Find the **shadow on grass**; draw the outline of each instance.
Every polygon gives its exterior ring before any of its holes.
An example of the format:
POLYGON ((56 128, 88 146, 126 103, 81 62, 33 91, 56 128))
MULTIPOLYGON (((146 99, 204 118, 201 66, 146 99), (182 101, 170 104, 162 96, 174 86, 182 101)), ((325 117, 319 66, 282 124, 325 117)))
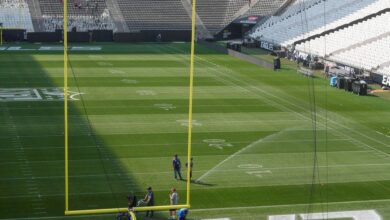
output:
MULTIPOLYGON (((51 100, 21 101, 16 102, 12 101, 3 102, 1 108, 6 109, 14 119, 17 137, 20 141, 20 146, 26 156, 26 160, 32 173, 31 178, 20 174, 20 166, 23 161, 11 163, 11 158, 6 159, 7 153, 0 157, 2 162, 10 161, 7 169, 16 170, 12 175, 1 172, 2 182, 0 187, 9 189, 0 199, 1 213, 0 218, 13 218, 55 216, 63 216, 65 204, 64 191, 64 140, 63 99, 51 100), (32 181, 36 186, 36 192, 23 192, 27 189, 26 182, 32 181), (36 212, 35 202, 40 211, 36 212), (39 198, 39 204, 35 201, 39 198)), ((143 198, 145 191, 144 187, 140 188, 134 177, 121 163, 120 157, 94 129, 88 117, 88 107, 85 108, 83 101, 73 101, 69 100, 69 200, 70 210, 78 210, 127 207, 126 195, 133 193, 139 198, 143 198)), ((1 76, 8 80, 1 80, 1 87, 5 88, 34 89, 49 88, 62 90, 62 77, 57 70, 47 70, 51 68, 63 69, 55 59, 51 61, 51 56, 61 56, 62 51, 54 52, 39 52, 35 51, 23 52, 19 51, 13 52, 8 51, 7 54, 0 54, 4 65, 0 65, 1 76), (37 60, 36 55, 45 56, 42 60, 37 60)), ((0 147, 11 146, 13 137, 2 133, 0 147)), ((77 84, 73 77, 71 68, 69 68, 69 87, 75 90, 77 84)), ((72 54, 92 54, 83 52, 77 53, 72 51, 72 54)), ((42 90, 37 90, 40 94, 42 90)))

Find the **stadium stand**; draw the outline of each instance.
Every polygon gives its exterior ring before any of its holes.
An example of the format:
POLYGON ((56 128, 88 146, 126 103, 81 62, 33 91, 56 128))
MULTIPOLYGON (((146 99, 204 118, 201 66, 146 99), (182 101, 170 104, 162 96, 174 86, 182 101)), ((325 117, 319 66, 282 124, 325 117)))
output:
POLYGON ((3 25, 3 28, 18 28, 25 29, 29 32, 33 32, 34 28, 32 22, 31 15, 27 4, 25 0, 0 0, 0 23, 4 24, 3 25))
POLYGON ((188 14, 184 8, 180 0, 134 0, 130 1, 126 0, 117 0, 125 20, 129 27, 130 31, 151 30, 187 30, 191 29, 191 22, 188 14))
MULTIPOLYGON (((141 30, 189 30, 191 27, 191 13, 189 0, 134 0, 130 1, 126 0, 68 0, 68 14, 69 18, 68 25, 69 29, 76 28, 77 31, 100 30, 111 30, 125 32, 137 32, 141 30)), ((205 36, 209 37, 221 30, 234 20, 242 16, 255 15, 265 16, 274 13, 286 0, 215 0, 211 1, 207 0, 198 0, 197 9, 197 22, 198 36, 205 36)), ((26 10, 30 7, 33 13, 29 16, 29 13, 23 13, 27 19, 33 17, 33 25, 39 31, 51 32, 62 28, 62 14, 63 12, 61 0, 35 0, 27 2, 20 0, 25 5, 19 6, 14 4, 12 7, 16 10, 26 10)), ((18 0, 0 0, 10 6, 12 2, 20 2, 18 0)), ((21 24, 21 28, 29 26, 29 31, 33 30, 31 21, 29 25, 21 24)), ((1 16, 9 16, 10 11, 1 14, 1 16)), ((12 22, 12 19, 7 19, 8 22, 12 22)))
POLYGON ((390 12, 386 12, 370 19, 361 22, 335 31, 331 33, 327 34, 311 40, 306 41, 300 44, 296 45, 295 49, 300 51, 317 55, 323 57, 328 56, 334 53, 342 52, 343 49, 355 46, 364 42, 368 42, 383 34, 390 33, 390 27, 388 23, 390 20, 390 12))
MULTIPOLYGON (((229 17, 235 13, 235 10, 239 9, 245 4, 243 0, 239 0, 232 4, 230 0, 216 0, 212 1, 206 0, 199 0, 197 3, 197 12, 209 31, 212 33, 218 32, 220 30, 228 23, 229 17)), ((249 2, 247 0, 245 2, 249 2)))
MULTIPOLYGON (((75 27, 78 31, 99 30, 116 30, 114 22, 113 22, 108 9, 104 0, 76 0, 72 1, 68 1, 68 15, 69 13, 68 26, 69 30, 75 27)), ((61 1, 55 0, 39 0, 40 5, 42 13, 45 31, 50 32, 55 31, 55 29, 61 29, 63 25, 62 18, 63 10, 61 1)))
POLYGON ((384 37, 382 37, 373 41, 342 52, 331 56, 328 58, 331 60, 346 64, 367 70, 373 70, 379 68, 379 66, 386 62, 390 61, 390 56, 389 58, 390 50, 390 32, 384 37))
POLYGON ((386 74, 390 75, 390 63, 387 63, 387 66, 380 67, 376 72, 383 75, 386 74))
POLYGON ((260 38, 287 47, 295 43, 296 41, 304 39, 314 35, 320 34, 325 31, 333 29, 378 12, 386 8, 389 8, 389 0, 347 0, 343 1, 335 0, 309 0, 305 1, 297 0, 280 16, 273 16, 261 25, 255 29, 251 36, 254 38, 260 38))
POLYGON ((279 8, 287 2, 289 2, 290 1, 282 0, 272 0, 274 1, 266 0, 260 0, 255 3, 253 3, 249 9, 244 15, 244 16, 255 15, 269 16, 274 14, 279 8))
POLYGON ((216 33, 220 31, 227 25, 234 20, 240 17, 252 15, 257 15, 266 16, 271 14, 281 7, 281 5, 287 0, 215 0, 211 1, 207 0, 198 0, 197 5, 197 12, 200 17, 206 26, 212 33, 216 33))

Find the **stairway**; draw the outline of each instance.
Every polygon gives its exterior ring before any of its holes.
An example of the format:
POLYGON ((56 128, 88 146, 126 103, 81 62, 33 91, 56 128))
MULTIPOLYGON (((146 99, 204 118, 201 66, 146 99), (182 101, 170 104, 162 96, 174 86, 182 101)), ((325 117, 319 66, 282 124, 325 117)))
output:
POLYGON ((253 6, 259 2, 259 0, 252 0, 251 3, 251 5, 247 4, 246 4, 234 14, 233 18, 235 19, 238 18, 248 12, 251 8, 253 6))
POLYGON ((44 27, 43 23, 42 14, 40 7, 39 1, 32 1, 28 0, 25 2, 27 2, 31 16, 32 21, 35 33, 36 32, 42 32, 44 31, 44 27))
MULTIPOLYGON (((206 27, 203 22, 198 15, 197 13, 196 16, 196 39, 202 39, 213 38, 213 37, 206 27)), ((191 20, 192 18, 192 7, 191 0, 181 0, 182 3, 184 8, 187 12, 191 20)))
POLYGON ((128 25, 127 25, 123 15, 118 4, 116 0, 106 0, 106 4, 108 9, 110 12, 111 17, 113 20, 118 32, 130 32, 128 25))

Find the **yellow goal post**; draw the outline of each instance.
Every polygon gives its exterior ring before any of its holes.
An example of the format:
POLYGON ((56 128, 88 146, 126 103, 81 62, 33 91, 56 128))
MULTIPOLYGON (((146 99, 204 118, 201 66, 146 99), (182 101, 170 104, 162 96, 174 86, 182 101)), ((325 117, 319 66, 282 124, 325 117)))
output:
MULTIPOLYGON (((103 214, 123 212, 128 212, 133 218, 135 220, 135 216, 133 212, 128 210, 128 208, 115 208, 99 209, 77 210, 69 210, 69 157, 68 152, 69 148, 68 143, 68 71, 68 51, 67 14, 67 0, 63 0, 64 15, 63 16, 63 31, 64 37, 63 41, 64 51, 64 71, 63 75, 64 79, 64 134, 65 163, 65 215, 82 215, 103 214)), ((188 147, 187 163, 190 164, 192 141, 192 120, 193 98, 193 87, 194 69, 195 47, 195 35, 196 13, 196 0, 192 0, 191 33, 191 42, 189 84, 189 101, 188 124, 188 132, 187 149, 188 147)), ((186 186, 186 195, 187 193, 186 203, 183 205, 149 206, 143 207, 134 207, 132 211, 159 211, 184 208, 190 208, 190 186, 191 180, 187 177, 186 186)), ((190 176, 190 169, 187 169, 187 176, 190 176)))

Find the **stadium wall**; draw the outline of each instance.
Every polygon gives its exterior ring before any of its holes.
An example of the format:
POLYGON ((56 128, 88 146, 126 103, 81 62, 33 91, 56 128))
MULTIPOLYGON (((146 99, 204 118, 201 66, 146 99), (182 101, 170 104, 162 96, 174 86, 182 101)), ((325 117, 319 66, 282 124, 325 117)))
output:
POLYGON ((31 32, 27 33, 27 41, 31 43, 42 42, 60 42, 62 38, 61 32, 31 32))
MULTIPOLYGON (((68 41, 71 42, 81 42, 79 43, 86 42, 112 42, 113 40, 113 34, 112 30, 104 31, 106 30, 93 30, 95 31, 87 32, 68 32, 68 41)), ((32 43, 39 42, 61 42, 62 40, 62 30, 56 30, 56 32, 31 32, 27 33, 27 41, 32 43)))
MULTIPOLYGON (((191 38, 191 31, 181 30, 171 30, 173 31, 165 30, 161 31, 157 30, 147 30, 134 33, 115 33, 111 30, 95 30, 88 32, 68 32, 68 41, 71 42, 172 42, 176 41, 185 42, 190 42, 191 38)), ((62 30, 58 30, 55 32, 31 32, 27 33, 27 41, 32 43, 37 42, 58 42, 62 41, 62 30)), ((10 30, 5 34, 4 32, 3 36, 7 36, 6 41, 20 41, 24 40, 24 36, 25 30, 10 30)))
POLYGON ((25 38, 26 30, 20 29, 3 29, 1 35, 2 33, 3 41, 8 42, 22 41, 26 39, 25 38))
POLYGON ((175 42, 173 41, 189 42, 191 39, 191 31, 187 30, 143 30, 143 31, 132 33, 115 33, 114 36, 114 41, 117 42, 175 42), (157 37, 160 35, 162 37, 157 37))
POLYGON ((68 41, 71 42, 90 42, 91 40, 91 36, 93 36, 89 33, 91 32, 68 32, 68 41))
POLYGON ((210 49, 217 51, 221 53, 227 54, 234 57, 242 60, 256 65, 259 66, 271 69, 273 69, 274 65, 274 64, 263 60, 257 59, 257 58, 250 55, 245 54, 231 49, 228 49, 224 47, 217 44, 204 41, 203 40, 202 44, 210 49))
POLYGON ((94 30, 92 31, 91 40, 94 42, 112 42, 114 38, 113 35, 114 35, 112 30, 94 30))

